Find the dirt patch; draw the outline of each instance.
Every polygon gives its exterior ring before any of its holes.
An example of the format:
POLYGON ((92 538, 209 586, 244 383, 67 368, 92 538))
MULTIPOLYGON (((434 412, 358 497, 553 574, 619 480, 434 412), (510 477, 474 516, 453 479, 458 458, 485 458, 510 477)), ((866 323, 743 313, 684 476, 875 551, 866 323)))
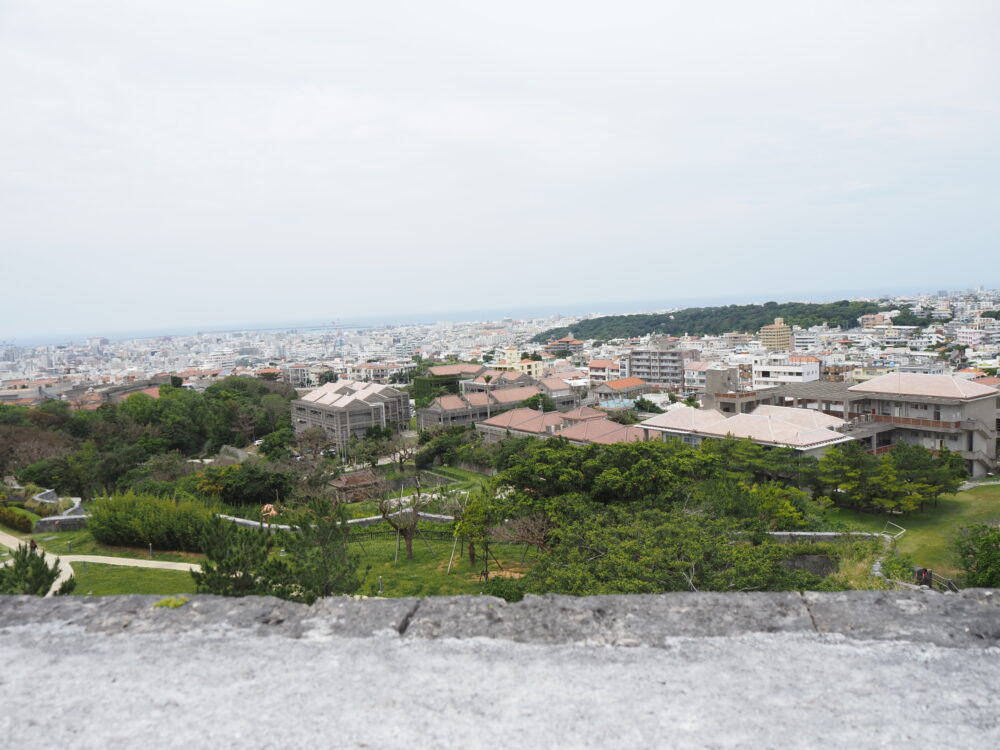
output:
POLYGON ((524 577, 525 573, 512 570, 497 570, 493 571, 490 571, 490 578, 500 578, 519 579, 524 577))

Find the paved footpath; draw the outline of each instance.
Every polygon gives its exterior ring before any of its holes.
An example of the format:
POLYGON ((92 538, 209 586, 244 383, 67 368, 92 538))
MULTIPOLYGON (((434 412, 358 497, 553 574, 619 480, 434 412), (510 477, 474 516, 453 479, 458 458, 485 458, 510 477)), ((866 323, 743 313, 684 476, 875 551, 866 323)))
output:
MULTIPOLYGON (((130 558, 95 555, 57 555, 42 552, 49 562, 54 561, 59 563, 59 575, 47 594, 48 598, 53 596, 65 580, 73 576, 72 563, 90 563, 180 571, 195 571, 200 570, 200 565, 191 563, 182 563, 130 558)), ((13 550, 27 542, 6 532, 0 530, 0 544, 13 550)))

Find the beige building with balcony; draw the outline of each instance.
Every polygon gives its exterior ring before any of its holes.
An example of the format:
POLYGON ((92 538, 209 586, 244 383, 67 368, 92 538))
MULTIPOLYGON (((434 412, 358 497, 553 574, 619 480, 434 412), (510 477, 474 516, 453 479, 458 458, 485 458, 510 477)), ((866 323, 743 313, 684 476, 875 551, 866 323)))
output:
POLYGON ((407 428, 410 417, 409 397, 403 392, 382 384, 342 380, 335 383, 328 383, 291 402, 293 428, 297 434, 311 427, 320 427, 326 432, 331 444, 339 451, 344 451, 351 437, 363 438, 370 427, 390 428, 399 431, 407 428))
POLYGON ((788 351, 792 349, 792 328, 784 323, 783 318, 775 318, 773 324, 763 326, 759 333, 759 339, 762 347, 770 351, 788 351))

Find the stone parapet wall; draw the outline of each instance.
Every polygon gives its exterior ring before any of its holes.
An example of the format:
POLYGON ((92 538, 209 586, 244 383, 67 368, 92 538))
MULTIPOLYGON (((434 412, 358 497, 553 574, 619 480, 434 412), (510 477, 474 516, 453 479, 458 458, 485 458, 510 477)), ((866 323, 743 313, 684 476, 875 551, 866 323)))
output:
POLYGON ((663 647, 677 637, 708 638, 766 633, 839 635, 844 638, 871 641, 902 641, 956 648, 995 648, 1000 646, 1000 590, 969 589, 957 594, 944 595, 921 591, 780 592, 770 593, 676 593, 655 595, 574 597, 550 595, 529 596, 517 604, 486 596, 356 600, 348 597, 329 598, 308 606, 267 597, 227 598, 199 595, 175 609, 153 607, 162 597, 132 596, 94 598, 67 598, 8 597, 0 608, 0 629, 45 624, 70 623, 89 632, 117 633, 208 631, 280 635, 293 638, 384 636, 411 639, 489 638, 524 643, 635 647, 663 647))

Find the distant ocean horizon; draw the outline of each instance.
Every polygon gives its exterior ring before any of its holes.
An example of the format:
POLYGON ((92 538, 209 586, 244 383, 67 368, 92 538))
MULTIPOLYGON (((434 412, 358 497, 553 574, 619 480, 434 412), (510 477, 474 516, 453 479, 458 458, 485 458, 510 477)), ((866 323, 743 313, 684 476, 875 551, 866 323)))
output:
POLYGON ((81 342, 90 337, 103 337, 113 341, 148 338, 248 331, 286 331, 298 329, 332 328, 334 320, 342 327, 356 330, 404 325, 431 325, 442 322, 499 321, 507 318, 517 320, 562 316, 639 314, 679 308, 739 304, 761 304, 768 301, 816 303, 847 299, 929 293, 927 289, 914 287, 891 290, 845 290, 813 292, 802 295, 753 293, 666 299, 526 305, 508 307, 381 314, 288 320, 259 321, 234 324, 166 327, 53 335, 27 336, 23 339, 0 339, 0 344, 23 346, 61 345, 81 342))

